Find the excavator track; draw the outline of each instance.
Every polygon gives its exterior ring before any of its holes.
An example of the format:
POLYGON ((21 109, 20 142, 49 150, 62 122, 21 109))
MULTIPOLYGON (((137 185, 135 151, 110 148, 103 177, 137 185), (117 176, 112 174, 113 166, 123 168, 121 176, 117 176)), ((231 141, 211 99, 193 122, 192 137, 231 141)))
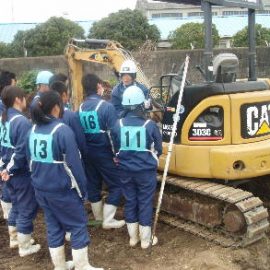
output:
MULTIPOLYGON (((162 212, 160 216, 160 220, 170 225, 183 229, 183 230, 208 240, 225 247, 243 247, 251 244, 263 238, 269 227, 268 216, 268 210, 263 206, 263 202, 258 197, 254 197, 252 193, 245 191, 241 189, 232 187, 206 180, 185 178, 176 176, 169 175, 166 181, 166 185, 173 186, 185 190, 194 194, 199 194, 206 198, 217 201, 222 204, 222 223, 211 227, 202 225, 196 222, 186 220, 171 213, 166 213, 162 212), (243 220, 244 227, 240 231, 234 232, 234 218, 234 213, 237 213, 236 217, 241 216, 243 220), (230 231, 226 230, 224 223, 224 219, 229 219, 227 227, 230 227, 230 231), (226 216, 227 210, 232 208, 232 211, 226 216)), ((158 180, 161 181, 162 177, 162 173, 158 175, 158 180)), ((163 211, 163 206, 161 208, 163 211)))

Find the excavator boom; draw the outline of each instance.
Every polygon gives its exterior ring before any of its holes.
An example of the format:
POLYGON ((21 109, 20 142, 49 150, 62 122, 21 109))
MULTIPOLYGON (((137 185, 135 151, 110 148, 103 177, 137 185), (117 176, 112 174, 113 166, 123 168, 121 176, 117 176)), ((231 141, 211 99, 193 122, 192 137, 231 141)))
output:
POLYGON ((137 73, 137 80, 142 83, 148 87, 150 87, 150 83, 133 57, 130 52, 124 49, 121 44, 115 41, 107 40, 87 39, 85 40, 71 39, 67 46, 65 51, 65 55, 68 61, 69 73, 71 80, 72 97, 72 101, 74 109, 78 109, 79 105, 83 99, 83 93, 81 83, 81 79, 83 75, 83 62, 89 62, 103 64, 108 66, 118 75, 121 66, 124 61, 128 59, 133 60, 137 65, 138 72, 137 73))

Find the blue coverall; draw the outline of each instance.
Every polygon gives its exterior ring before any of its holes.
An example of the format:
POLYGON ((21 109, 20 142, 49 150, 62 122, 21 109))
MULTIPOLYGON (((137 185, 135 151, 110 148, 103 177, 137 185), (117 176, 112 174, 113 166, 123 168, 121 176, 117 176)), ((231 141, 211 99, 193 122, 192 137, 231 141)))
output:
POLYGON ((42 96, 43 93, 38 91, 32 100, 29 106, 29 111, 31 116, 32 112, 32 111, 35 106, 39 101, 41 96, 42 96))
POLYGON ((62 120, 64 124, 68 125, 72 130, 73 131, 75 136, 76 142, 80 151, 81 155, 84 156, 85 151, 86 147, 86 143, 83 129, 80 123, 80 120, 78 114, 72 111, 71 111, 67 108, 65 108, 63 114, 62 120))
MULTIPOLYGON (((6 185, 6 182, 0 180, 1 190, 1 200, 7 203, 11 203, 11 200, 10 195, 8 189, 6 185)), ((1 116, 3 112, 5 108, 5 107, 0 97, 0 114, 1 116)), ((1 128, 1 124, 0 122, 0 126, 1 128)))
POLYGON ((22 113, 13 108, 9 108, 7 111, 7 122, 1 126, 1 156, 3 164, 2 169, 6 169, 10 175, 10 179, 6 183, 11 198, 12 208, 8 218, 8 225, 17 227, 17 231, 24 234, 30 234, 33 230, 33 219, 36 217, 38 206, 31 183, 31 178, 29 168, 26 157, 26 143, 25 136, 31 127, 31 124, 27 118, 22 115, 22 113))
POLYGON ((85 101, 80 105, 79 113, 81 124, 84 130, 87 148, 86 153, 86 157, 84 161, 86 169, 88 181, 88 199, 92 204, 101 200, 102 180, 103 179, 109 190, 109 194, 106 199, 106 203, 111 205, 118 206, 120 202, 122 194, 121 189, 121 185, 119 171, 113 160, 113 156, 112 145, 110 139, 109 131, 114 125, 117 120, 116 112, 112 104, 105 101, 97 94, 94 94, 87 97, 85 101))
POLYGON ((80 249, 86 247, 90 241, 87 229, 87 215, 85 211, 82 198, 85 198, 86 183, 86 179, 80 158, 79 152, 73 131, 59 119, 51 118, 48 124, 34 125, 28 136, 29 146, 27 149, 27 154, 31 164, 32 182, 35 190, 36 198, 39 204, 44 210, 47 227, 48 244, 50 248, 55 248, 63 245, 66 231, 71 232, 71 245, 73 249, 80 249))
POLYGON ((121 82, 114 87, 112 91, 112 95, 111 102, 114 106, 115 109, 117 113, 118 118, 122 118, 123 117, 124 109, 122 102, 123 94, 124 92, 129 86, 134 85, 138 86, 143 92, 147 101, 149 98, 149 90, 142 84, 138 82, 134 81, 132 85, 126 86, 121 82))
POLYGON ((133 112, 129 112, 125 118, 118 120, 112 131, 112 137, 119 166, 121 170, 121 178, 124 196, 125 198, 125 219, 127 223, 132 223, 139 222, 140 225, 145 226, 151 226, 153 209, 153 199, 156 188, 156 174, 158 163, 158 157, 162 152, 162 140, 160 132, 156 124, 151 120, 147 120, 134 114, 133 112))

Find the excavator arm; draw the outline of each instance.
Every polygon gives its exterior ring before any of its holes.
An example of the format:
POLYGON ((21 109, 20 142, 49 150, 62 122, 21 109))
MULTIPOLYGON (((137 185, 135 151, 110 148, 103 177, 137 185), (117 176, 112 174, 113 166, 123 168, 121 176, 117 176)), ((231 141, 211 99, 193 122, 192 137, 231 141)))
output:
POLYGON ((74 109, 78 109, 79 105, 83 99, 83 92, 81 83, 81 79, 83 75, 83 62, 91 62, 95 63, 104 64, 108 66, 118 75, 121 66, 124 60, 130 59, 134 61, 137 65, 138 71, 137 76, 137 80, 142 83, 149 87, 150 87, 150 83, 132 56, 128 51, 123 48, 121 44, 115 41, 106 40, 88 39, 85 40, 71 39, 68 44, 65 51, 65 55, 67 59, 71 84, 72 96, 72 101, 74 109))

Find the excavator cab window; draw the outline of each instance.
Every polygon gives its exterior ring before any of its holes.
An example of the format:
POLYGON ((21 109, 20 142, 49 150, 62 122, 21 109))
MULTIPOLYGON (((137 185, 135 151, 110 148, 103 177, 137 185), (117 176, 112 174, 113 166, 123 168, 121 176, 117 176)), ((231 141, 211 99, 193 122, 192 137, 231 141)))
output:
MULTIPOLYGON (((172 98, 179 90, 181 86, 182 79, 184 66, 184 62, 180 67, 177 73, 173 72, 175 65, 173 68, 171 72, 160 77, 160 83, 158 87, 152 87, 157 90, 153 90, 151 91, 151 95, 158 103, 162 105, 163 108, 167 106, 170 102, 172 98), (158 92, 157 88, 160 90, 158 92)), ((187 80, 185 84, 190 84, 187 80)))
POLYGON ((224 112, 222 107, 218 106, 212 106, 210 107, 209 107, 200 114, 192 124, 189 131, 189 140, 192 141, 213 141, 222 140, 224 136, 224 112))

